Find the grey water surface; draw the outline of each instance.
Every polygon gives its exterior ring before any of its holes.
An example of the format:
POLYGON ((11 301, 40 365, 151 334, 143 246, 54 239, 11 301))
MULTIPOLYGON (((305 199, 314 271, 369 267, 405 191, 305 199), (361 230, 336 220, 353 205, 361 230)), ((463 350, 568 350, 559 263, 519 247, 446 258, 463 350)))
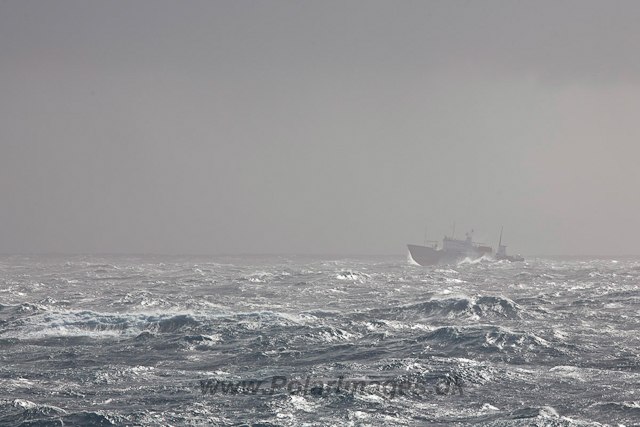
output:
POLYGON ((18 426, 89 425, 176 425, 325 426, 459 425, 524 426, 640 425, 640 260, 631 258, 603 259, 530 259, 523 263, 483 261, 452 266, 418 267, 402 257, 229 256, 209 257, 129 256, 4 256, 0 261, 0 425, 18 426))

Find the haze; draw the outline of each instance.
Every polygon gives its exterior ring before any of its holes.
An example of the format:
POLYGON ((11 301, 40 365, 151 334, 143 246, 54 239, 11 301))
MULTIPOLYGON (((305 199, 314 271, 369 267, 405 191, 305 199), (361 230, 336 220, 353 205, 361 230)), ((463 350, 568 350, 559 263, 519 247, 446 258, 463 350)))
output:
POLYGON ((475 228, 475 239, 496 246, 502 225, 510 253, 596 255, 639 254, 640 155, 640 2, 631 1, 270 1, 19 1, 0 2, 0 252, 224 254, 228 253, 405 254, 407 243, 421 243, 424 238, 441 239, 456 222, 456 236, 475 228))

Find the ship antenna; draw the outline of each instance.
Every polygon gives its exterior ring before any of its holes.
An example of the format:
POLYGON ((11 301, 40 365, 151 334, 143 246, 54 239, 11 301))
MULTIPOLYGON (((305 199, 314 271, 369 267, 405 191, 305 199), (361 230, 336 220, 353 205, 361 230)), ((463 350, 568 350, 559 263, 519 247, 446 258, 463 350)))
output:
POLYGON ((503 230, 503 225, 501 228, 501 232, 499 242, 499 246, 501 246, 501 242, 503 230))

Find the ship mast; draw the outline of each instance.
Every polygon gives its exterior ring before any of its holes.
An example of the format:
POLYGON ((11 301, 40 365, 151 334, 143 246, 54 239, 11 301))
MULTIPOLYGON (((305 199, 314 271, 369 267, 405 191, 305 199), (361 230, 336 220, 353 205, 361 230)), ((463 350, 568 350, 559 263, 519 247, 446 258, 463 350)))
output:
POLYGON ((501 246, 501 242, 503 230, 503 225, 501 228, 501 232, 499 242, 499 246, 501 246))

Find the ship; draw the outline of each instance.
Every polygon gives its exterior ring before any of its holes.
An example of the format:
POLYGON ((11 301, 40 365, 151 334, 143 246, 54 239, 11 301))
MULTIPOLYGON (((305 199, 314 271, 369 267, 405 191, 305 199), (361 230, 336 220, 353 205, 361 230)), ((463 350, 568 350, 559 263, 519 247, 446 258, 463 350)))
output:
POLYGON ((467 259, 470 261, 476 261, 486 256, 491 256, 493 253, 493 249, 487 245, 473 242, 472 237, 473 230, 466 234, 466 239, 455 239, 455 226, 452 237, 445 236, 443 240, 442 248, 438 249, 437 241, 431 246, 407 244, 410 256, 418 264, 424 266, 440 264, 457 264, 467 259))
POLYGON ((457 264, 463 261, 467 260, 471 262, 477 261, 483 258, 487 259, 504 260, 513 262, 518 261, 525 261, 520 255, 514 256, 507 255, 506 250, 506 246, 502 245, 502 230, 497 253, 494 256, 493 248, 482 243, 474 243, 472 239, 473 230, 465 235, 465 239, 455 239, 455 225, 454 232, 451 237, 446 236, 443 238, 442 247, 438 249, 438 242, 431 242, 433 246, 427 246, 427 242, 423 245, 408 244, 409 255, 413 261, 422 266, 436 265, 441 264, 457 264))

